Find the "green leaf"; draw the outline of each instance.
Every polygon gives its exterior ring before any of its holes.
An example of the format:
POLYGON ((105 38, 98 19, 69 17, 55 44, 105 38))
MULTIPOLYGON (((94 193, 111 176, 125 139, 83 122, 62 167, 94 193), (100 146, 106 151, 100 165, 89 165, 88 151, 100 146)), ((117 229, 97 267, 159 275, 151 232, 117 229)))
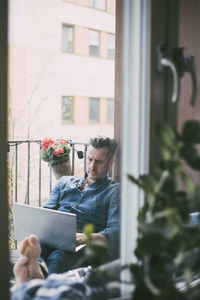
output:
POLYGON ((180 150, 181 157, 185 159, 189 166, 196 170, 200 170, 200 156, 199 158, 198 153, 195 147, 190 144, 184 144, 180 150))
POLYGON ((145 191, 147 192, 145 193, 154 193, 155 187, 156 189, 156 184, 157 184, 155 180, 151 175, 148 175, 144 174, 146 175, 142 175, 138 178, 140 179, 137 179, 133 176, 132 175, 128 175, 129 180, 130 180, 145 191))
POLYGON ((48 155, 46 151, 45 153, 41 148, 40 153, 40 155, 41 159, 45 161, 45 162, 49 162, 49 160, 50 160, 48 155))
POLYGON ((173 149, 176 145, 177 144, 176 139, 176 135, 172 128, 167 124, 163 123, 157 123, 155 126, 155 130, 156 134, 160 140, 162 144, 171 149, 173 149))
POLYGON ((180 175, 182 182, 186 188, 187 188, 189 192, 193 192, 194 190, 194 184, 190 177, 188 175, 187 176, 185 172, 181 172, 180 175))
POLYGON ((132 175, 128 174, 128 179, 137 185, 140 186, 139 180, 138 180, 132 175))
POLYGON ((156 188, 157 184, 156 180, 150 175, 141 175, 140 177, 140 181, 142 185, 144 190, 147 192, 154 193, 156 188))
POLYGON ((138 247, 136 252, 136 254, 138 250, 140 254, 145 255, 145 254, 152 255, 159 254, 161 250, 162 251, 164 250, 165 244, 166 243, 164 233, 163 235, 161 231, 159 232, 155 230, 156 231, 147 231, 144 233, 143 231, 143 236, 142 238, 138 240, 138 247))
POLYGON ((184 142, 189 143, 194 143, 192 144, 200 143, 200 122, 193 120, 192 120, 185 122, 182 129, 182 133, 181 137, 184 142))
POLYGON ((84 226, 84 230, 83 231, 85 235, 86 235, 88 239, 90 238, 92 233, 94 232, 94 228, 93 224, 88 224, 84 226))

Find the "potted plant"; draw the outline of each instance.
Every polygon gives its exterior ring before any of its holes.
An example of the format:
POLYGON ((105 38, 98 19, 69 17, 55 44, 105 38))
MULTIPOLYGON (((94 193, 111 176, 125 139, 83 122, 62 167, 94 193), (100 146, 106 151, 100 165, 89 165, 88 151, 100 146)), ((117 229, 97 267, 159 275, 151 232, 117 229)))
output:
POLYGON ((138 262, 129 266, 133 276, 133 280, 135 287, 132 299, 136 300, 147 299, 151 300, 186 299, 199 299, 200 291, 200 192, 200 186, 194 184, 185 171, 185 165, 200 172, 200 157, 198 153, 198 144, 200 144, 200 122, 194 121, 188 121, 184 124, 181 133, 175 132, 171 127, 166 124, 160 123, 156 125, 156 133, 160 141, 161 149, 161 156, 157 166, 153 174, 142 175, 137 179, 130 174, 129 179, 143 190, 145 197, 144 203, 139 212, 138 219, 139 224, 138 229, 139 233, 135 253, 138 262), (195 214, 197 218, 196 222, 191 222, 195 214))
POLYGON ((71 175, 71 167, 70 163, 69 156, 71 150, 71 146, 67 143, 67 141, 60 138, 59 140, 55 140, 50 137, 47 137, 42 140, 42 148, 40 151, 40 156, 43 161, 48 162, 48 165, 52 167, 56 179, 58 179, 63 176, 67 175, 71 175))

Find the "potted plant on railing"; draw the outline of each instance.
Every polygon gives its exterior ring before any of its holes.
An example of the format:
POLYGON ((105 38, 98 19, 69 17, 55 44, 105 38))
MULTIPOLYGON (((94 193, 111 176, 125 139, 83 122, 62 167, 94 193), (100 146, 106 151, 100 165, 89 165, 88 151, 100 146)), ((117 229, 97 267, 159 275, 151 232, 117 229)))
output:
POLYGON ((70 175, 71 175, 71 166, 69 156, 71 150, 71 146, 66 141, 61 138, 59 140, 55 140, 49 137, 47 137, 42 140, 42 148, 40 151, 40 156, 43 161, 48 162, 48 164, 52 169, 57 180, 63 176, 70 175))

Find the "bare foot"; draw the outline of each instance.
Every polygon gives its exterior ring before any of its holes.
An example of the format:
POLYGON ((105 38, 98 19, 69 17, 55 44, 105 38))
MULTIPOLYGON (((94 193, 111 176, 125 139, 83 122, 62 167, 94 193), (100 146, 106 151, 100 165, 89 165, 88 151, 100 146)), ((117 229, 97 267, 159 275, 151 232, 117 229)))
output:
POLYGON ((20 257, 16 264, 15 265, 13 269, 13 270, 15 277, 16 281, 15 282, 15 287, 17 287, 23 283, 31 279, 29 277, 28 262, 28 258, 26 257, 20 257))
POLYGON ((37 237, 35 235, 31 235, 24 239, 20 252, 22 256, 16 264, 13 270, 15 275, 17 285, 21 284, 24 282, 35 278, 42 279, 44 278, 44 276, 39 265, 38 260, 40 256, 41 250, 37 237))

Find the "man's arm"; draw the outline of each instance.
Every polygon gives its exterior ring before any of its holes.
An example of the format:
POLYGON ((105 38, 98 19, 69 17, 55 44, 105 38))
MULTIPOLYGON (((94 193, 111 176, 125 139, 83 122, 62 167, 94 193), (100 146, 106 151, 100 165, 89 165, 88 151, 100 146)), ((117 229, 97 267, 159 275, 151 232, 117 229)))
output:
POLYGON ((110 259, 114 259, 118 258, 119 254, 119 243, 120 223, 120 185, 118 184, 117 186, 113 188, 111 195, 110 193, 107 215, 107 225, 105 229, 99 232, 99 234, 102 234, 107 240, 110 251, 109 250, 110 255, 110 259))
POLYGON ((44 208, 55 209, 55 210, 58 209, 58 201, 60 197, 60 188, 62 184, 62 177, 56 184, 51 193, 49 198, 46 202, 44 206, 43 206, 44 208))
MULTIPOLYGON (((114 248, 114 252, 118 252, 119 240, 119 226, 120 228, 119 221, 119 204, 120 186, 118 185, 114 188, 113 188, 109 198, 108 210, 107 214, 108 216, 107 221, 107 225, 105 229, 98 233, 92 233, 92 240, 96 240, 98 239, 103 241, 104 242, 108 243, 111 248, 114 248)), ((76 240, 77 244, 84 244, 86 241, 86 237, 84 233, 77 233, 76 236, 76 240)), ((119 255, 118 254, 114 254, 114 258, 115 258, 119 255)))

